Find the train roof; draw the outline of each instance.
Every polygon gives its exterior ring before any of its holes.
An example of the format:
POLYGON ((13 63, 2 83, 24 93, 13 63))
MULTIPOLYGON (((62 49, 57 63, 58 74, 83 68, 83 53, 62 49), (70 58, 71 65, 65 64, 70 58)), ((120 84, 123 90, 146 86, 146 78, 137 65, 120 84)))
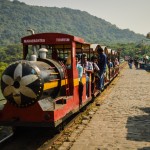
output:
POLYGON ((107 46, 101 46, 102 49, 105 50, 107 49, 107 46))
POLYGON ((90 48, 94 51, 96 51, 98 45, 100 46, 100 44, 92 44, 91 43, 90 48))
POLYGON ((91 44, 90 47, 93 51, 96 51, 99 45, 105 52, 107 49, 107 47, 99 44, 91 44))
POLYGON ((111 53, 112 49, 108 48, 107 51, 108 49, 108 53, 111 53))
POLYGON ((38 44, 42 45, 43 43, 43 45, 50 44, 68 44, 74 41, 75 42, 83 44, 87 44, 87 45, 89 44, 85 42, 84 39, 79 37, 67 34, 59 33, 37 33, 39 34, 34 34, 27 36, 23 37, 21 40, 21 42, 25 45, 34 45, 38 44))

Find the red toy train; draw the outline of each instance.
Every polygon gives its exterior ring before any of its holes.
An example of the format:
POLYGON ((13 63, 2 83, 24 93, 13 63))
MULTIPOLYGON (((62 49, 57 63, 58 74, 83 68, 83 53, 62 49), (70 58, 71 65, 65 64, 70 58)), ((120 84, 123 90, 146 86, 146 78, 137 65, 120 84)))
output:
MULTIPOLYGON (((79 88, 78 71, 76 67, 76 54, 81 54, 86 53, 89 61, 92 55, 97 55, 97 44, 90 44, 85 42, 84 39, 74 36, 66 34, 58 33, 42 33, 40 34, 34 34, 22 38, 21 41, 23 45, 23 60, 20 60, 9 65, 3 73, 1 80, 1 89, 6 101, 3 107, 1 107, 0 114, 0 125, 5 126, 11 126, 15 127, 22 126, 31 126, 56 127, 73 114, 78 111, 90 101, 92 100, 92 97, 97 95, 100 91, 97 90, 95 85, 91 90, 91 79, 89 85, 89 94, 86 98, 86 78, 83 74, 82 80, 83 90, 82 95, 79 95, 79 88), (70 57, 71 68, 66 68, 64 61, 67 57, 70 57)), ((108 69, 105 80, 105 85, 109 83, 118 73, 119 69, 118 67, 114 67, 108 69)), ((102 47, 105 51, 106 55, 112 59, 112 60, 119 56, 119 54, 106 47, 102 47)))

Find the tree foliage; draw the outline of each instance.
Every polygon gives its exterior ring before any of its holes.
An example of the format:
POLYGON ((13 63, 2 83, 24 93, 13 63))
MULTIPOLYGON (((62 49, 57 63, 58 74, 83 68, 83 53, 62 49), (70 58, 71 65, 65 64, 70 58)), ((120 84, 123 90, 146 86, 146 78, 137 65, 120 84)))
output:
POLYGON ((128 56, 135 57, 139 57, 139 58, 144 56, 146 55, 150 56, 150 43, 141 44, 139 43, 135 43, 121 44, 117 43, 119 44, 112 44, 109 46, 113 49, 117 50, 121 50, 121 56, 123 57, 128 56))
POLYGON ((6 45, 9 44, 20 43, 20 37, 26 36, 27 34, 26 30, 29 28, 33 28, 37 32, 59 32, 63 33, 72 34, 84 38, 87 42, 96 43, 126 43, 140 41, 145 37, 143 35, 137 34, 127 29, 123 30, 119 29, 116 25, 112 25, 112 24, 100 18, 93 16, 88 13, 83 11, 66 8, 48 7, 34 6, 30 6, 16 0, 14 1, 5 0, 1 0, 0 11, 0 19, 1 23, 0 25, 1 39, 0 44, 6 45))
POLYGON ((9 63, 14 62, 14 61, 22 59, 22 46, 20 44, 17 44, 13 45, 9 45, 0 47, 0 62, 9 63))
POLYGON ((5 69, 8 65, 7 63, 1 62, 0 63, 0 78, 2 74, 5 69))
MULTIPOLYGON (((121 54, 123 58, 126 55, 134 56, 135 55, 143 56, 144 55, 150 55, 150 43, 144 43, 140 41, 146 40, 144 36, 139 34, 136 34, 128 29, 121 30, 117 26, 110 23, 100 18, 93 16, 88 13, 83 11, 66 8, 48 7, 30 6, 16 0, 12 1, 6 0, 1 0, 0 9, 0 23, 1 21, 0 28, 1 37, 0 44, 0 62, 9 63, 18 60, 22 58, 22 48, 20 44, 20 40, 22 36, 27 36, 27 29, 32 28, 38 33, 49 32, 58 32, 63 33, 70 34, 84 38, 87 42, 92 43, 98 43, 102 45, 105 45, 111 48, 116 50, 121 49, 121 54)), ((4 63, 0 65, 5 67, 4 63)))

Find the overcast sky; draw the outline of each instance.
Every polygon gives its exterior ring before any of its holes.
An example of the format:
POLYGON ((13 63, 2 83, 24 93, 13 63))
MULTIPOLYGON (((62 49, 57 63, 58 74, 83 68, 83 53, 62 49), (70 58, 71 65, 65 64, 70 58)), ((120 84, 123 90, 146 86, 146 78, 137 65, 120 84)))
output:
POLYGON ((60 8, 65 7, 73 9, 79 9, 77 10, 85 11, 92 15, 96 16, 105 20, 111 23, 112 24, 114 24, 121 29, 129 29, 134 32, 146 35, 150 30, 150 0, 18 0, 25 3, 29 5, 41 6, 54 7, 54 6, 60 8))

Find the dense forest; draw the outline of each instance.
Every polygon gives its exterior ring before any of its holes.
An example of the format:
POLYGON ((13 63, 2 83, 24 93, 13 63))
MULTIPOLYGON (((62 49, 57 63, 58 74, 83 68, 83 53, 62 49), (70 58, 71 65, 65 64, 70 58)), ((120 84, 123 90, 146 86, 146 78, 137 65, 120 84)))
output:
POLYGON ((20 42, 20 37, 27 35, 27 29, 32 28, 37 32, 58 32, 72 34, 84 38, 87 42, 96 43, 128 43, 141 41, 144 37, 143 35, 137 34, 127 29, 121 30, 117 26, 110 23, 100 18, 93 16, 88 13, 83 11, 66 8, 49 7, 31 6, 25 4, 16 0, 12 1, 6 0, 1 0, 0 11, 0 19, 1 23, 0 27, 1 37, 2 39, 0 44, 3 45, 20 42))
POLYGON ((0 41, 0 74, 5 67, 10 63, 17 60, 22 58, 22 47, 20 43, 21 37, 28 35, 27 29, 34 29, 36 33, 45 32, 57 32, 70 34, 84 38, 87 42, 94 43, 98 43, 112 48, 113 49, 120 49, 123 50, 121 54, 123 58, 126 54, 132 56, 137 55, 142 56, 146 54, 150 56, 150 43, 146 42, 144 35, 134 33, 134 32, 127 29, 122 30, 108 22, 103 19, 93 16, 88 13, 83 11, 66 8, 49 7, 31 6, 25 4, 16 0, 12 1, 8 0, 0 0, 0 22, 1 20, 0 29, 1 36, 0 41))

